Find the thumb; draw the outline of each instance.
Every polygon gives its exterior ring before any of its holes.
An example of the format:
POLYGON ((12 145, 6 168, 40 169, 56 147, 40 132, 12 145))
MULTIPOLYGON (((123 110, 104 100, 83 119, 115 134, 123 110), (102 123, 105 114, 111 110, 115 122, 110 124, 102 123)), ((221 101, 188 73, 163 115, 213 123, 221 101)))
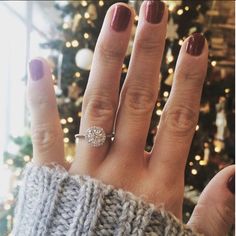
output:
POLYGON ((235 167, 236 166, 232 165, 227 167, 218 173, 210 182, 204 190, 201 195, 198 203, 195 208, 191 217, 188 223, 189 226, 197 232, 205 235, 206 236, 219 236, 226 235, 234 222, 234 205, 235 177, 235 167))

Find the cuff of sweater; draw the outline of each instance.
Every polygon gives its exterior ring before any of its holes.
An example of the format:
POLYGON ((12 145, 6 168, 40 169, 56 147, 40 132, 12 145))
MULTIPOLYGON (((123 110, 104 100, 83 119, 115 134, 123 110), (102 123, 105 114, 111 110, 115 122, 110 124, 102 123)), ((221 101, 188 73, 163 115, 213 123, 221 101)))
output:
POLYGON ((162 236, 179 235, 198 235, 185 225, 181 223, 174 215, 166 211, 162 207, 157 208, 152 204, 147 203, 142 199, 129 192, 116 188, 111 185, 107 185, 96 179, 86 176, 70 176, 67 171, 57 165, 50 167, 44 166, 40 167, 29 163, 24 172, 22 183, 18 197, 18 201, 15 214, 15 219, 13 231, 13 235, 21 236, 38 235, 136 235, 162 236))

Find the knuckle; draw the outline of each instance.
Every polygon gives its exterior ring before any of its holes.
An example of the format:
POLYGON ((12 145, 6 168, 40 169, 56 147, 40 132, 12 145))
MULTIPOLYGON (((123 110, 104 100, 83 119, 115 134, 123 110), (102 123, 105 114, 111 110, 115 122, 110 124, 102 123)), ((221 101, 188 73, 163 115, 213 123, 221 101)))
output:
POLYGON ((162 115, 161 122, 163 122, 165 126, 165 128, 169 130, 174 136, 180 136, 180 137, 189 135, 190 132, 195 129, 198 119, 198 113, 195 109, 182 105, 184 106, 177 106, 170 108, 165 108, 162 115))
POLYGON ((162 45, 160 41, 161 40, 159 40, 155 38, 137 38, 136 42, 135 43, 135 47, 137 48, 137 52, 140 52, 138 53, 143 54, 149 56, 157 56, 160 52, 161 47, 162 49, 162 45))
POLYGON ((113 45, 115 46, 109 45, 109 46, 103 43, 99 43, 101 44, 98 44, 98 48, 97 49, 101 57, 105 62, 110 64, 114 63, 119 62, 122 60, 123 60, 123 55, 124 53, 122 49, 121 51, 121 48, 115 44, 113 45))
POLYGON ((97 95, 89 98, 88 101, 85 101, 85 111, 86 117, 89 117, 89 119, 110 119, 114 116, 116 109, 116 105, 111 99, 108 95, 97 95))
POLYGON ((139 86, 131 86, 127 88, 123 95, 123 100, 124 106, 126 106, 129 110, 129 111, 135 115, 142 115, 152 112, 156 99, 156 95, 151 89, 139 86))
POLYGON ((32 126, 32 141, 35 146, 41 153, 46 152, 52 149, 56 143, 57 143, 59 138, 62 138, 62 133, 59 128, 50 124, 43 124, 41 125, 36 125, 32 126))

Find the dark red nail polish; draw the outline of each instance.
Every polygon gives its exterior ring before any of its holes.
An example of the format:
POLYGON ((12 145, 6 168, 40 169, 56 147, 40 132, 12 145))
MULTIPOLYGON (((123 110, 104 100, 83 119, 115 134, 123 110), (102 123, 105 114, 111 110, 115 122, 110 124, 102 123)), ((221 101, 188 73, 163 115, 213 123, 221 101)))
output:
POLYGON ((146 19, 149 23, 153 23, 156 24, 161 22, 164 12, 165 8, 165 4, 159 0, 150 0, 147 2, 146 9, 146 19))
POLYGON ((205 38, 202 34, 198 33, 194 33, 189 39, 187 43, 187 47, 186 50, 188 54, 195 56, 199 56, 201 54, 204 47, 205 42, 205 38))
POLYGON ((130 9, 122 5, 117 5, 114 11, 113 17, 112 19, 111 26, 114 30, 118 32, 123 31, 126 29, 129 23, 131 15, 131 13, 130 9))
POLYGON ((42 61, 35 59, 33 60, 29 63, 29 67, 31 76, 31 79, 35 81, 39 80, 43 77, 44 73, 43 69, 43 65, 42 61))
POLYGON ((229 179, 227 183, 227 186, 231 193, 234 194, 235 194, 235 175, 236 174, 232 175, 229 179))

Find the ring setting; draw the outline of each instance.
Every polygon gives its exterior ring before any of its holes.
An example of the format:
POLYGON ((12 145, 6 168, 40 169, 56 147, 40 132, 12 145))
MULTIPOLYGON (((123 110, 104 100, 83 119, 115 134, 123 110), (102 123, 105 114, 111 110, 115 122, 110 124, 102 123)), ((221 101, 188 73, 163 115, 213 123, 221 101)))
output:
POLYGON ((75 136, 76 140, 76 143, 78 143, 78 140, 81 139, 85 139, 86 142, 91 146, 95 147, 99 147, 103 145, 107 139, 111 139, 111 141, 114 137, 114 133, 110 134, 107 135, 102 127, 93 126, 87 129, 85 134, 84 135, 80 134, 76 134, 75 136))

